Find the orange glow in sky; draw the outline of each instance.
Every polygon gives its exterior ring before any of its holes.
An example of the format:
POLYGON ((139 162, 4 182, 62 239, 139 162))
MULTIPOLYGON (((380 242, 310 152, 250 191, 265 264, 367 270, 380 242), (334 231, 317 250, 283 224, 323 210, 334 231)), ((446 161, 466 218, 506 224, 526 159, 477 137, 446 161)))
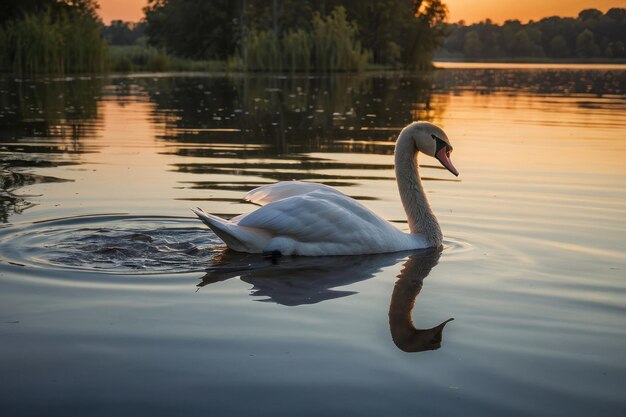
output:
MULTIPOLYGON (((471 23, 490 18, 495 22, 500 23, 508 19, 518 19, 524 22, 531 19, 536 20, 541 18, 555 15, 564 16, 576 16, 580 10, 587 8, 598 8, 604 12, 612 7, 621 7, 626 8, 626 0, 528 0, 513 2, 498 0, 444 0, 450 10, 449 21, 454 22, 461 20, 471 23)), ((99 0, 100 8, 100 14, 107 25, 112 20, 139 21, 143 16, 143 7, 147 5, 147 0, 99 0)))
POLYGON ((539 20, 544 17, 555 16, 565 16, 576 17, 581 10, 589 8, 595 8, 604 12, 613 7, 619 7, 626 8, 626 0, 532 0, 516 1, 486 0, 444 0, 449 10, 449 22, 464 20, 468 23, 473 23, 490 18, 497 23, 501 23, 509 19, 517 19, 523 22, 530 20, 539 20))
POLYGON ((144 15, 143 9, 147 4, 147 0, 98 0, 100 7, 100 15, 106 24, 109 24, 111 20, 119 20, 136 22, 142 19, 144 15))

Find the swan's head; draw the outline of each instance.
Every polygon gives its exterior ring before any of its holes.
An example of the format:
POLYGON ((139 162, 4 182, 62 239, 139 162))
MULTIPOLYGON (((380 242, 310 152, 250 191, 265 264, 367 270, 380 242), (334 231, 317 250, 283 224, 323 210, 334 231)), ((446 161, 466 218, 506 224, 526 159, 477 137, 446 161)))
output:
POLYGON ((451 318, 436 326, 430 329, 416 329, 411 322, 407 323, 396 324, 390 321, 392 337, 395 345, 401 350, 405 352, 418 352, 434 350, 441 348, 443 330, 446 324, 455 319, 451 318), (395 328, 392 326, 398 326, 399 328, 395 328))
POLYGON ((407 127, 412 130, 412 137, 415 142, 415 146, 419 151, 437 159, 443 166, 456 176, 460 175, 458 171, 451 162, 450 157, 453 148, 445 132, 437 126, 428 122, 415 122, 407 127))

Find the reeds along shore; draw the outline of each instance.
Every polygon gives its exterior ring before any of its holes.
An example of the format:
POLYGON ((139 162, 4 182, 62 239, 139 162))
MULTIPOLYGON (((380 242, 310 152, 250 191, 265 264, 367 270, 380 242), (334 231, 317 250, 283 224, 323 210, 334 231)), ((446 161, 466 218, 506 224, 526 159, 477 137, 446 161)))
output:
POLYGON ((355 25, 348 21, 345 9, 339 6, 328 16, 322 17, 318 14, 314 15, 311 31, 291 29, 278 38, 272 30, 259 31, 253 30, 244 38, 242 60, 244 68, 249 71, 301 71, 306 72, 312 70, 317 72, 358 71, 364 70, 367 65, 371 63, 372 55, 370 51, 363 48, 357 38, 357 29, 355 25))
POLYGON ((94 72, 100 72, 107 69, 107 45, 100 37, 100 28, 96 21, 88 16, 80 15, 53 15, 50 11, 33 14, 26 14, 19 18, 5 22, 0 28, 0 71, 9 72, 20 75, 25 74, 52 73, 56 74, 94 72))
MULTIPOLYGON (((55 74, 101 72, 110 69, 115 71, 188 69, 222 69, 226 67, 211 61, 195 61, 171 57, 159 49, 143 45, 123 47, 110 47, 101 39, 99 25, 87 16, 54 16, 49 12, 33 14, 27 14, 0 27, 0 71, 18 74, 55 74)), ((312 31, 299 30, 288 30, 280 39, 271 31, 250 31, 244 39, 241 56, 236 57, 229 62, 228 68, 249 71, 281 71, 316 72, 361 71, 371 62, 371 52, 363 48, 356 38, 356 27, 347 20, 345 10, 340 7, 327 17, 314 16, 312 31)))

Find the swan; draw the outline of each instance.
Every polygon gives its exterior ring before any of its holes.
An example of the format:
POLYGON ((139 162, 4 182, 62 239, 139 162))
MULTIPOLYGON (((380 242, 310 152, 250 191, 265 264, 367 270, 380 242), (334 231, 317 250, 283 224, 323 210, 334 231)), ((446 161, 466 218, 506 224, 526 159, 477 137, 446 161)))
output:
POLYGON ((449 159, 453 149, 447 136, 441 128, 429 122, 414 122, 402 129, 396 141, 394 156, 396 178, 402 203, 407 216, 410 233, 402 232, 393 225, 358 202, 339 191, 324 184, 290 181, 267 185, 251 190, 243 199, 262 206, 255 211, 226 220, 198 209, 191 209, 230 249, 241 252, 281 255, 319 256, 332 255, 358 255, 394 252, 442 246, 443 237, 440 226, 427 200, 418 172, 417 155, 421 152, 435 158, 455 176, 460 175, 449 159))

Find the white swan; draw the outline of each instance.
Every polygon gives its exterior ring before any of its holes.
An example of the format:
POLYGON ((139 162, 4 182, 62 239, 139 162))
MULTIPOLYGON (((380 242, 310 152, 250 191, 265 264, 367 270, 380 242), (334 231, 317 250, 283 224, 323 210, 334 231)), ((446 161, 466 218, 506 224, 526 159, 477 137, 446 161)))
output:
POLYGON ((262 186, 251 191, 245 196, 245 200, 263 206, 255 211, 226 220, 197 209, 193 212, 222 239, 230 249, 241 252, 312 256, 369 254, 401 251, 441 246, 443 238, 440 226, 428 203, 418 172, 417 153, 422 152, 439 160, 449 171, 458 176, 458 172, 449 159, 452 146, 443 130, 429 122, 415 122, 402 129, 395 144, 395 171, 401 199, 408 218, 410 233, 405 233, 355 200, 333 188, 322 184, 291 181, 262 186))

